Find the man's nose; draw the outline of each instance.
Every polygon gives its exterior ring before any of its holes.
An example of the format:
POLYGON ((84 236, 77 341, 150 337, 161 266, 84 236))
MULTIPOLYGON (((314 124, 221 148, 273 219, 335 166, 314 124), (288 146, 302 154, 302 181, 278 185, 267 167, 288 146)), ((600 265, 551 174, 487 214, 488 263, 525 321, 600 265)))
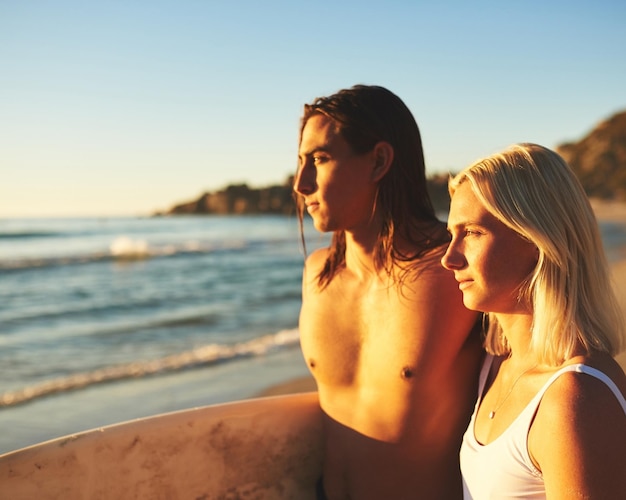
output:
POLYGON ((307 163, 303 163, 300 167, 297 173, 296 177, 294 181, 294 189, 298 194, 305 195, 309 194, 315 191, 316 187, 315 174, 315 169, 307 163))

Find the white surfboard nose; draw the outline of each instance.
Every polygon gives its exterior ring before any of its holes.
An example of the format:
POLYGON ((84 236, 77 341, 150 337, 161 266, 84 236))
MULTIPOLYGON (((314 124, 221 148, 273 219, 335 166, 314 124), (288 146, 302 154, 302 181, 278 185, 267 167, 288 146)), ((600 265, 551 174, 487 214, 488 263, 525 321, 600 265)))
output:
POLYGON ((314 499, 315 484, 321 473, 322 447, 322 416, 316 392, 263 398, 191 409, 126 422, 57 439, 0 456, 0 499, 115 499, 244 498, 314 499))

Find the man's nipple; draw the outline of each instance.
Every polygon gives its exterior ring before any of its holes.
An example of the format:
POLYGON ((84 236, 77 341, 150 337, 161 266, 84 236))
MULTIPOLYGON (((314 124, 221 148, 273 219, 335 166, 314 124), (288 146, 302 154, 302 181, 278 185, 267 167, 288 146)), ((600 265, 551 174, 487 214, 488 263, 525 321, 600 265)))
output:
POLYGON ((406 380, 412 378, 414 374, 413 369, 410 367, 406 366, 402 368, 401 373, 401 377, 406 380))

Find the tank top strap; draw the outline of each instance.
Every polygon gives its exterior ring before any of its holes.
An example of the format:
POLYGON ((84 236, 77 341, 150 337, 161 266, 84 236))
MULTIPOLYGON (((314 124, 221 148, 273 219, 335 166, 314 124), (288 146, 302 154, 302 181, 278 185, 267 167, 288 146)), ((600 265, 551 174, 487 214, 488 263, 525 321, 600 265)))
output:
POLYGON ((604 383, 612 392, 620 404, 626 416, 626 399, 613 380, 607 375, 603 372, 595 368, 583 364, 579 364, 574 366, 578 369, 575 371, 582 373, 592 376, 598 379, 604 383))
POLYGON ((626 400, 616 384, 604 373, 599 370, 584 364, 580 363, 578 364, 568 365, 561 368, 552 375, 533 399, 533 402, 539 402, 542 398, 544 394, 554 381, 560 376, 565 373, 571 372, 582 373, 593 377, 603 382, 612 392, 620 404, 626 415, 626 400))

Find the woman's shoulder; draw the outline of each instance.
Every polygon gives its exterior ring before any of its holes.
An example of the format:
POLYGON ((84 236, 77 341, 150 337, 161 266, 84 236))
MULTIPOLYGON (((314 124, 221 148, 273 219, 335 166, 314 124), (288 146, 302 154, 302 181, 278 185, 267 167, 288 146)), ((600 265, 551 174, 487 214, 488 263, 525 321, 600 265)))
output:
POLYGON ((580 363, 603 373, 607 376, 626 394, 626 373, 623 366, 612 356, 607 353, 595 353, 589 356, 585 356, 580 363))
MULTIPOLYGON (((533 461, 542 472, 548 488, 548 478, 552 492, 568 487, 573 491, 585 492, 594 497, 615 498, 615 491, 622 491, 626 484, 626 475, 614 473, 616 464, 622 463, 623 451, 626 447, 626 410, 622 402, 626 393, 626 377, 620 366, 607 354, 576 357, 554 372, 559 374, 552 382, 542 398, 528 437, 528 448, 533 461)), ((623 471, 623 465, 617 466, 623 471)))
POLYGON ((592 413, 605 412, 626 415, 623 404, 626 399, 626 375, 620 365, 609 355, 605 353, 598 353, 587 356, 580 356, 570 360, 555 372, 560 374, 547 389, 541 403, 546 415, 558 416, 567 421, 578 421, 592 413))

